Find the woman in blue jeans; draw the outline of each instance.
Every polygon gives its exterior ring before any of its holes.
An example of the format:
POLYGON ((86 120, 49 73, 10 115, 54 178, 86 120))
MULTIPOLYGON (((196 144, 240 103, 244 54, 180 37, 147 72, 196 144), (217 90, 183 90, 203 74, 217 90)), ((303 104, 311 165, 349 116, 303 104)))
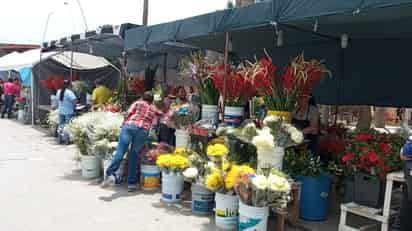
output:
POLYGON ((64 82, 62 88, 57 91, 56 95, 59 101, 58 100, 59 121, 59 138, 62 138, 64 126, 73 118, 74 114, 74 109, 75 105, 77 102, 77 98, 73 91, 69 89, 70 83, 68 80, 64 80, 64 82))
POLYGON ((113 183, 118 182, 118 176, 115 174, 119 167, 130 144, 131 146, 128 156, 128 176, 127 180, 129 193, 137 189, 137 170, 138 154, 145 143, 148 136, 148 134, 153 122, 159 113, 153 104, 153 97, 152 93, 146 92, 141 99, 133 103, 129 109, 121 130, 118 143, 117 149, 110 165, 106 171, 106 179, 102 182, 102 187, 106 187, 113 183))

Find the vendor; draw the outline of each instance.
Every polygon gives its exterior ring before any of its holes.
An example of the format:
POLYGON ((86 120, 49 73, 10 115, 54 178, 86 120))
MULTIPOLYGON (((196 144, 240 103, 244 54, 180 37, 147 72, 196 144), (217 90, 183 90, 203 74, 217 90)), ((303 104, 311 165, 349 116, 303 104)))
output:
POLYGON ((188 104, 188 100, 186 91, 184 87, 183 86, 179 86, 176 91, 177 93, 177 98, 176 102, 177 106, 181 106, 185 104, 188 104))
POLYGON ((12 78, 9 78, 8 81, 3 84, 3 91, 5 100, 3 109, 1 114, 1 118, 4 118, 5 114, 7 114, 8 118, 11 118, 12 114, 12 110, 14 105, 16 96, 19 94, 19 88, 14 82, 12 78))
POLYGON ((313 155, 319 155, 319 135, 320 131, 319 126, 319 114, 317 106, 314 99, 311 95, 300 95, 298 98, 297 106, 292 115, 292 124, 297 128, 303 132, 305 139, 309 141, 308 145, 308 149, 312 152, 313 155))
POLYGON ((108 102, 111 97, 111 93, 110 89, 105 86, 103 80, 101 79, 97 79, 95 82, 96 87, 93 91, 92 95, 93 105, 92 109, 96 109, 102 106, 108 102))
POLYGON ((175 146, 175 130, 172 117, 173 117, 174 110, 171 107, 172 103, 176 102, 176 98, 173 94, 169 94, 164 100, 163 108, 162 110, 164 114, 163 115, 160 119, 159 124, 159 130, 158 134, 159 142, 164 142, 172 146, 175 146))

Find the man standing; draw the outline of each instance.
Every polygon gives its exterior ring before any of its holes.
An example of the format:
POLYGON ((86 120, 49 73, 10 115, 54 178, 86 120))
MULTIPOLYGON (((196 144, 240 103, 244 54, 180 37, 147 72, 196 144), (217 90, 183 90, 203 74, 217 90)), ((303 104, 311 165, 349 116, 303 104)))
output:
POLYGON ((5 96, 5 101, 3 109, 1 116, 1 118, 4 118, 5 114, 7 113, 8 118, 11 118, 12 114, 12 110, 14 105, 16 95, 18 94, 18 87, 13 83, 13 79, 9 77, 8 81, 3 84, 3 92, 5 96))

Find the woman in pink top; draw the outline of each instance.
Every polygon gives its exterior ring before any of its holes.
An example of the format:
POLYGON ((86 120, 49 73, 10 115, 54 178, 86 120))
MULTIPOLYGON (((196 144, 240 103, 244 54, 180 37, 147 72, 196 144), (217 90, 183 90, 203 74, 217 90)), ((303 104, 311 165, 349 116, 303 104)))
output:
POLYGON ((8 118, 11 118, 13 106, 15 101, 16 94, 16 90, 17 90, 16 86, 13 82, 13 79, 9 77, 8 81, 3 84, 3 92, 5 96, 5 101, 1 116, 1 118, 5 118, 4 117, 7 112, 8 118))

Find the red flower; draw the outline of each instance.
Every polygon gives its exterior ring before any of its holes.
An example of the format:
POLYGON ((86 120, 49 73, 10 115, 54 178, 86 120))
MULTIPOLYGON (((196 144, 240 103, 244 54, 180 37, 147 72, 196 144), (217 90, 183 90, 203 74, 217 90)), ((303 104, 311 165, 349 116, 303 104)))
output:
POLYGON ((379 155, 374 151, 369 151, 367 155, 368 159, 369 162, 372 163, 376 163, 379 159, 379 155))
POLYGON ((368 141, 372 139, 372 135, 365 133, 361 133, 357 135, 356 138, 357 139, 360 141, 368 141))
POLYGON ((382 152, 387 155, 393 154, 392 153, 392 148, 390 144, 384 143, 379 143, 379 147, 382 152))
POLYGON ((350 152, 348 153, 342 157, 342 162, 346 162, 352 159, 353 159, 354 155, 354 153, 352 152, 350 152))
POLYGON ((386 175, 386 173, 384 172, 382 172, 378 174, 381 179, 385 179, 386 175))

